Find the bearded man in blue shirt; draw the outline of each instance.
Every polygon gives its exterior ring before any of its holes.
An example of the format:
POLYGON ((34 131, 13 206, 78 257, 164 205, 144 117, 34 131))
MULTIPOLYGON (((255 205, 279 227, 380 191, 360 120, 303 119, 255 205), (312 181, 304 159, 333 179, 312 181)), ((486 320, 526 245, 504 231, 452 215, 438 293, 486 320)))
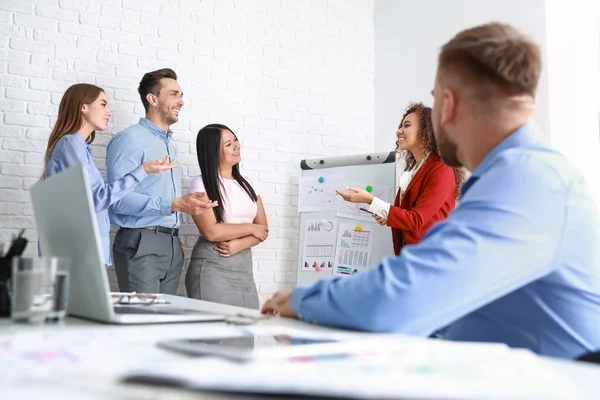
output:
MULTIPOLYGON (((183 213, 197 215, 215 207, 216 203, 209 200, 205 193, 181 194, 181 167, 175 167, 167 173, 145 179, 133 191, 111 206, 109 214, 111 222, 119 226, 113 246, 114 264, 120 291, 177 294, 184 259, 183 244, 178 236, 183 213)), ((180 111, 184 104, 183 93, 174 70, 166 68, 146 73, 140 82, 138 92, 146 112, 144 118, 140 118, 139 123, 131 126, 113 136, 107 146, 106 164, 108 181, 112 182, 122 178, 130 170, 158 154, 171 160, 178 159, 170 126, 178 121, 180 111)))
POLYGON ((418 245, 405 247, 399 257, 387 257, 374 269, 349 277, 324 280, 312 286, 275 294, 263 307, 263 313, 275 313, 325 325, 380 332, 394 332, 425 337, 442 328, 444 337, 449 340, 499 342, 548 356, 572 358, 600 347, 600 220, 596 203, 582 174, 560 153, 549 147, 530 122, 534 109, 535 96, 542 65, 540 47, 515 29, 505 24, 492 23, 460 32, 441 48, 434 90, 433 119, 437 144, 444 162, 453 167, 465 166, 473 174, 463 187, 459 205, 448 219, 433 226, 418 245))

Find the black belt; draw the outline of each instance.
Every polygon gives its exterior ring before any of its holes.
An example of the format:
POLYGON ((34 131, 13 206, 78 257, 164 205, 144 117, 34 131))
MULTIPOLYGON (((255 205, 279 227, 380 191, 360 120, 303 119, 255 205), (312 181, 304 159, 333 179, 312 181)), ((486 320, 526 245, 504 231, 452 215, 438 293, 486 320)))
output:
POLYGON ((167 234, 173 236, 178 236, 179 234, 179 228, 168 228, 160 226, 149 226, 151 227, 135 228, 125 228, 128 229, 142 229, 154 231, 156 233, 162 233, 167 234))

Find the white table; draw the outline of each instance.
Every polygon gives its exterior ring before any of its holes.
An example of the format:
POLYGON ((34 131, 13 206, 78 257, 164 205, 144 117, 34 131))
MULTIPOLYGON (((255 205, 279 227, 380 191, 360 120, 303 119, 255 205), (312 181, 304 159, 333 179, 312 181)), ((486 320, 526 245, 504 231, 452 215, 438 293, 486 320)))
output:
MULTIPOLYGON (((3 400, 14 399, 20 400, 34 398, 53 399, 83 398, 88 399, 200 399, 249 399, 260 398, 255 396, 221 394, 206 392, 200 394, 178 390, 101 381, 74 382, 57 379, 27 382, 18 388, 3 392, 0 387, 0 396, 3 400)), ((141 328, 149 340, 159 340, 172 335, 203 336, 230 326, 223 322, 215 323, 196 323, 124 326, 100 324, 76 318, 68 318, 62 325, 15 325, 6 320, 0 320, 0 336, 13 333, 34 332, 46 332, 117 333, 121 335, 131 332, 139 335, 141 328)), ((586 363, 544 358, 546 365, 571 381, 586 394, 586 399, 600 399, 600 366, 591 365, 586 363)), ((233 315, 239 314, 256 317, 261 315, 256 311, 174 296, 164 296, 171 303, 189 308, 233 315)), ((307 324, 299 321, 282 318, 260 319, 256 324, 324 331, 330 329, 307 324)))

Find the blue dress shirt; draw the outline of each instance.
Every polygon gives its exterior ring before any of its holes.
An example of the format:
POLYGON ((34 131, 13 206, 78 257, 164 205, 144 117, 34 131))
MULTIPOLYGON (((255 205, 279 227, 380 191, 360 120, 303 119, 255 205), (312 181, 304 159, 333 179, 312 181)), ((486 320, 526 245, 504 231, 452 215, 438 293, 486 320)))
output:
MULTIPOLYGON (((134 191, 110 207, 110 216, 111 222, 122 227, 133 228, 140 228, 152 226, 161 226, 170 228, 179 227, 181 219, 179 213, 172 213, 171 208, 173 199, 181 196, 181 167, 176 167, 164 173, 151 175, 136 187, 134 191)), ((166 132, 145 118, 140 118, 139 123, 125 129, 112 137, 107 147, 107 181, 114 181, 121 178, 129 171, 145 161, 157 159, 169 155, 172 161, 177 158, 176 150, 173 144, 171 131, 166 132)))
POLYGON ((108 265, 112 264, 110 253, 110 225, 108 213, 109 206, 131 192, 136 185, 148 176, 141 166, 133 167, 119 180, 107 185, 92 159, 92 150, 79 133, 75 133, 61 138, 56 144, 48 160, 45 177, 49 177, 61 171, 78 164, 82 164, 86 167, 91 187, 91 191, 94 202, 103 249, 104 263, 108 265))
POLYGON ((386 257, 379 266, 354 276, 323 280, 310 287, 297 287, 291 295, 291 308, 303 319, 329 325, 372 331, 393 332, 423 336, 445 327, 444 337, 451 340, 501 342, 513 347, 526 348, 543 355, 570 358, 600 348, 600 218, 589 188, 579 171, 561 154, 547 146, 532 126, 524 126, 513 133, 488 154, 465 184, 460 204, 446 220, 433 226, 418 245, 404 247, 399 257, 386 257))

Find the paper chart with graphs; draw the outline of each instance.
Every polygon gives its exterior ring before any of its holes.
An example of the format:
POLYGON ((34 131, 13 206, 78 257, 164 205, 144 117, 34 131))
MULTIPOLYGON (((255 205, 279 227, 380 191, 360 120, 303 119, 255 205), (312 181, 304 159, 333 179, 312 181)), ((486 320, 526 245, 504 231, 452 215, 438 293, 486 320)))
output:
MULTIPOLYGON (((367 210, 369 209, 369 204, 363 203, 353 203, 341 200, 338 206, 336 215, 340 217, 355 219, 371 222, 375 222, 373 216, 371 213, 361 210, 361 208, 367 210)), ((380 185, 370 185, 360 182, 353 182, 346 186, 365 189, 370 188, 371 189, 370 193, 374 196, 388 203, 392 203, 391 192, 391 187, 380 185)))
POLYGON ((368 269, 370 266, 370 257, 374 232, 373 233, 374 224, 357 225, 352 223, 343 223, 339 225, 337 240, 337 250, 335 255, 333 275, 343 276, 352 275, 358 272, 368 269))
POLYGON ((304 226, 304 241, 301 266, 302 270, 313 270, 317 272, 324 270, 332 271, 333 267, 338 224, 336 219, 314 219, 312 220, 306 220, 304 226))
POLYGON ((300 178, 299 189, 298 212, 310 212, 336 210, 341 199, 341 197, 336 194, 336 190, 344 190, 345 186, 340 176, 323 176, 321 177, 304 177, 300 178))

